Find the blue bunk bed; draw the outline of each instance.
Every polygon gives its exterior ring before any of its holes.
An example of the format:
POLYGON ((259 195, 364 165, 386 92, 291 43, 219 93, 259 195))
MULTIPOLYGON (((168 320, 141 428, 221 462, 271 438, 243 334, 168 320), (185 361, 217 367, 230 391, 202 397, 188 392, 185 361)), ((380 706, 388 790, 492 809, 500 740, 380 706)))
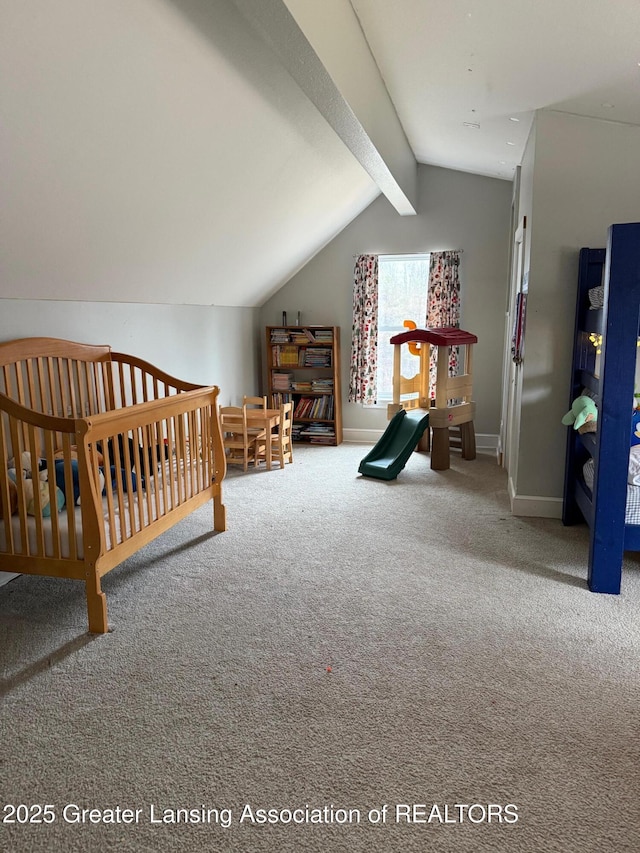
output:
POLYGON ((580 254, 570 403, 585 390, 596 402, 598 412, 597 431, 582 434, 568 427, 562 523, 569 525, 586 521, 590 528, 590 542, 588 564, 588 587, 593 592, 619 594, 624 551, 640 551, 640 517, 629 510, 632 505, 640 506, 640 486, 628 485, 628 480, 635 373, 639 326, 640 292, 640 223, 614 224, 609 229, 606 249, 582 249, 580 254), (589 292, 603 285, 602 307, 593 308, 589 292), (585 470, 593 475, 585 482, 585 470))

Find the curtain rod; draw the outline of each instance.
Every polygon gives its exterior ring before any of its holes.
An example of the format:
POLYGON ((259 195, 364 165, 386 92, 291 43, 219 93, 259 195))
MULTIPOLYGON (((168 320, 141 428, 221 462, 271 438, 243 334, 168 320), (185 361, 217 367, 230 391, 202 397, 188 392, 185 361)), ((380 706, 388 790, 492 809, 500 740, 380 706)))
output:
POLYGON ((439 250, 430 250, 422 252, 404 253, 374 252, 364 252, 351 256, 354 258, 360 257, 363 255, 375 255, 385 257, 415 257, 428 254, 448 251, 449 252, 455 252, 459 254, 464 254, 464 249, 441 249, 439 250))

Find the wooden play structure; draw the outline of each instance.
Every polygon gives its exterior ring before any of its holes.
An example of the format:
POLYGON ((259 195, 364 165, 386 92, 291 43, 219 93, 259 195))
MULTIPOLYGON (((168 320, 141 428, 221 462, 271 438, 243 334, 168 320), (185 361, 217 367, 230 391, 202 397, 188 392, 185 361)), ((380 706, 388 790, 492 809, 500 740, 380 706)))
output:
POLYGON ((457 328, 417 329, 414 321, 404 321, 409 330, 394 336, 389 340, 394 347, 393 403, 388 405, 388 418, 392 418, 402 409, 409 411, 421 409, 429 413, 428 426, 423 435, 417 449, 431 451, 431 468, 435 470, 447 470, 450 466, 450 427, 459 427, 462 458, 470 460, 476 457, 474 425, 475 404, 472 400, 472 347, 477 341, 477 336, 457 328), (406 343, 409 347, 409 351, 420 358, 419 372, 409 380, 401 375, 401 349, 406 343), (437 372, 434 401, 429 398, 429 363, 431 346, 437 347, 437 372), (459 347, 459 375, 449 376, 451 347, 459 347))

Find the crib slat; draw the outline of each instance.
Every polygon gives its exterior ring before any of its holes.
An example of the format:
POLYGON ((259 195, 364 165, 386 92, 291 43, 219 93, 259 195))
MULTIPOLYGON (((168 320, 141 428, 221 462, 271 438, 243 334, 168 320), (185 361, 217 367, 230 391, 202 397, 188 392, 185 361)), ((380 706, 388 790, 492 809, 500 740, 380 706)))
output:
POLYGON ((128 440, 129 434, 122 437, 123 444, 124 466, 127 494, 128 500, 127 500, 129 520, 129 536, 133 536, 136 530, 135 507, 135 496, 138 492, 139 486, 139 479, 133 472, 134 459, 131 456, 137 452, 136 431, 134 430, 132 441, 134 442, 130 445, 128 440), (134 491, 133 483, 134 477, 136 481, 136 487, 134 491))
POLYGON ((0 498, 4 509, 3 514, 3 523, 5 535, 5 539, 10 553, 14 551, 13 528, 11 521, 9 490, 9 486, 8 467, 7 463, 9 456, 8 442, 6 432, 8 425, 8 417, 3 411, 0 415, 0 498))
POLYGON ((102 365, 102 378, 104 394, 104 411, 116 410, 116 408, 113 379, 113 367, 111 363, 107 364, 103 362, 102 365))
MULTIPOLYGON (((159 507, 159 516, 169 512, 171 507, 172 502, 170 490, 172 486, 170 475, 175 462, 172 455, 172 465, 168 467, 165 463, 161 467, 161 495, 162 493, 161 507, 159 507)), ((173 447, 173 439, 171 422, 169 418, 165 418, 158 423, 158 431, 167 436, 167 440, 171 449, 173 447)))
POLYGON ((49 392, 50 406, 50 411, 51 415, 55 416, 58 414, 55 390, 56 390, 56 385, 54 377, 54 369, 53 360, 50 358, 44 358, 43 360, 47 375, 49 392))
POLYGON ((20 364, 15 367, 16 392, 16 397, 18 401, 21 405, 27 405, 25 401, 24 384, 23 378, 22 365, 20 364))
POLYGON ((22 429, 15 418, 10 418, 10 426, 11 444, 15 462, 16 470, 16 484, 18 495, 18 512, 20 532, 20 553, 28 555, 27 536, 27 526, 26 522, 27 514, 26 507, 27 503, 22 472, 21 457, 23 449, 22 433, 22 429))
POLYGON ((117 436, 110 436, 113 443, 113 453, 114 459, 112 464, 115 474, 115 479, 116 503, 115 507, 120 521, 120 536, 118 541, 123 541, 127 538, 126 531, 126 523, 124 523, 124 493, 122 471, 117 444, 117 436))
POLYGON ((63 463, 65 502, 65 510, 67 518, 69 549, 69 555, 71 559, 75 560, 79 558, 79 553, 75 519, 75 506, 74 497, 73 474, 71 462, 72 458, 72 451, 71 447, 72 443, 70 434, 64 433, 62 436, 63 463))
POLYGON ((52 556, 56 559, 61 559, 62 555, 59 518, 59 513, 52 508, 57 508, 57 482, 55 474, 55 458, 54 433, 50 431, 45 431, 44 436, 44 443, 43 450, 47 463, 50 503, 52 509, 51 514, 52 556))
MULTIPOLYGON (((31 480, 33 508, 33 514, 35 521, 36 532, 35 539, 35 553, 33 556, 43 557, 45 554, 45 548, 42 516, 43 510, 41 497, 39 473, 38 468, 38 457, 36 441, 35 428, 29 424, 27 432, 28 436, 27 445, 27 451, 30 453, 32 469, 31 474, 31 480)), ((31 554, 31 544, 29 541, 29 549, 31 554)))
POLYGON ((119 540, 117 538, 115 520, 114 495, 113 480, 111 472, 112 462, 108 441, 105 440, 101 446, 101 451, 103 455, 103 466, 105 474, 105 492, 107 503, 107 510, 108 524, 111 535, 111 547, 115 547, 119 540))
POLYGON ((68 409, 66 414, 70 417, 75 417, 82 416, 82 412, 78 410, 76 390, 77 386, 75 371, 74 369, 76 362, 71 359, 66 359, 67 375, 69 395, 69 400, 68 409))
POLYGON ((180 431, 179 422, 175 414, 172 418, 172 428, 174 439, 175 464, 177 476, 172 484, 172 491, 175 486, 175 502, 178 506, 183 500, 182 494, 183 478, 182 475, 183 470, 183 451, 182 436, 180 431))
POLYGON ((26 375, 26 386, 28 395, 24 404, 30 408, 37 409, 37 402, 35 392, 33 369, 33 363, 32 359, 28 359, 25 361, 26 375))
POLYGON ((45 380, 45 374, 43 360, 40 356, 36 359, 37 365, 37 374, 40 391, 41 411, 44 413, 48 413, 50 409, 50 406, 47 394, 47 384, 45 380))

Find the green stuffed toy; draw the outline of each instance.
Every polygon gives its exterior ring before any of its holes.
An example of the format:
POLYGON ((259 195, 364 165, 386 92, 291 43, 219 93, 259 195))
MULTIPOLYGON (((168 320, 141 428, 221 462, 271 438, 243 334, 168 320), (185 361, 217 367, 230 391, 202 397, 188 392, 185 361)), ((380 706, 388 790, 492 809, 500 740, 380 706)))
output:
POLYGON ((587 432, 596 432, 597 408, 593 399, 585 395, 581 395, 573 401, 570 411, 565 414, 562 419, 562 424, 569 426, 572 424, 574 429, 582 433, 587 432))

